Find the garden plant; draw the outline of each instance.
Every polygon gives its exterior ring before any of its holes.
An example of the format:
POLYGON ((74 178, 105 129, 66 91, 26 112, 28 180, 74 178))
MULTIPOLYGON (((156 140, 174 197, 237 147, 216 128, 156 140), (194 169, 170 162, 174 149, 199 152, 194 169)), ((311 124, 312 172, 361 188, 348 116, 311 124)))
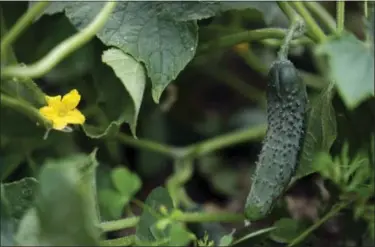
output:
POLYGON ((0 174, 1 178, 1 246, 255 246, 260 247, 297 246, 372 247, 375 239, 375 178, 374 17, 373 2, 285 1, 101 1, 59 1, 0 2, 1 48, 0 174))

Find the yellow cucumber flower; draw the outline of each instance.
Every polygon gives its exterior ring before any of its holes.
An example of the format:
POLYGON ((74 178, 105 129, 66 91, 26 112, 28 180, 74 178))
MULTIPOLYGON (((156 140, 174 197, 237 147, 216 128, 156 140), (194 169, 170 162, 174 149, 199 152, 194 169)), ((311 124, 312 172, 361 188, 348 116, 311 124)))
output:
POLYGON ((39 109, 40 114, 47 119, 51 121, 54 129, 58 130, 62 130, 67 127, 68 124, 83 124, 85 121, 85 116, 76 108, 80 101, 81 97, 77 90, 75 88, 62 97, 60 95, 56 96, 46 96, 46 100, 48 105, 43 107, 39 109))

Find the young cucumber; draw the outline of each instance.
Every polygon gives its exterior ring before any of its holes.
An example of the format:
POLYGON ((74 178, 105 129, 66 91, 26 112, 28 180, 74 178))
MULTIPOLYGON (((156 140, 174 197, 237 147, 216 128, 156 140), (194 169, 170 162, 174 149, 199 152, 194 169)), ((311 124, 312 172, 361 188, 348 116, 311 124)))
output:
POLYGON ((289 183, 296 170, 302 148, 305 135, 306 125, 306 115, 308 102, 306 88, 293 63, 286 59, 279 59, 272 64, 268 75, 267 104, 268 128, 258 161, 250 192, 247 198, 245 209, 245 216, 251 221, 260 219, 267 215, 271 210, 275 202, 283 192, 289 183))

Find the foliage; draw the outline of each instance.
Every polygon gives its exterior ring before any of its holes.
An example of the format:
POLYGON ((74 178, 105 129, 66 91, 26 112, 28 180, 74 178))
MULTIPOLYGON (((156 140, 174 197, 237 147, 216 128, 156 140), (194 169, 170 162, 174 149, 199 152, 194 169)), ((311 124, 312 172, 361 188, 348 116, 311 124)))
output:
POLYGON ((347 241, 361 245, 374 241, 375 140, 374 133, 374 87, 373 24, 373 4, 365 1, 355 13, 343 2, 238 2, 206 1, 170 2, 157 1, 111 2, 31 2, 4 2, 0 3, 1 45, 0 169, 1 179, 1 244, 8 246, 28 246, 33 245, 64 246, 249 246, 322 246, 329 223, 345 215, 343 226, 359 230, 338 229, 343 239, 334 246, 346 246, 347 241), (265 77, 280 48, 289 48, 289 58, 297 68, 308 90, 309 103, 307 132, 299 164, 292 182, 281 198, 277 198, 272 213, 257 221, 246 223, 243 209, 257 158, 267 127, 265 77), (295 216, 290 204, 307 201, 303 208, 310 208, 317 199, 319 206, 307 219, 295 216), (309 199, 309 189, 301 184, 313 176, 323 180, 323 185, 314 180, 312 187, 319 187, 320 194, 309 199), (306 29, 288 43, 286 37, 296 21, 303 21, 306 29), (43 109, 48 105, 55 112, 52 118, 43 109), (81 113, 79 121, 71 116, 72 111, 81 113), (64 127, 55 127, 58 119, 64 119, 64 127), (293 194, 296 188, 303 194, 293 194))

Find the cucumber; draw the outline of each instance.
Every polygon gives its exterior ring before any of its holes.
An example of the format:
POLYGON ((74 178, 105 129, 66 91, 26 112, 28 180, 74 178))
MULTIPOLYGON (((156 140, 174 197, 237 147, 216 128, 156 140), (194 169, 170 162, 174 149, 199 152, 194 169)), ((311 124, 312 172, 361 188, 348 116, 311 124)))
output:
POLYGON ((294 64, 285 58, 280 58, 272 64, 268 75, 267 98, 267 115, 268 127, 261 151, 250 191, 245 204, 245 217, 251 221, 258 220, 269 214, 274 204, 284 191, 296 171, 298 165, 305 136, 308 102, 306 88, 294 64))

